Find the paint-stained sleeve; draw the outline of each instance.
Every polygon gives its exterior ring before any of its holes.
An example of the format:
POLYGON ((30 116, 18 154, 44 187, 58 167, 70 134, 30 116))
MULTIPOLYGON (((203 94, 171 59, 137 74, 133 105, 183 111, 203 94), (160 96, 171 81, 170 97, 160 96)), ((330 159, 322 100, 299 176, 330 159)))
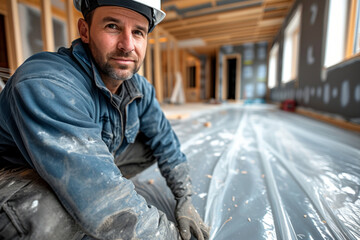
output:
POLYGON ((11 106, 17 131, 15 140, 26 159, 52 188, 66 209, 88 235, 100 239, 178 239, 178 232, 173 223, 169 222, 164 214, 155 208, 148 206, 144 198, 137 194, 131 181, 123 178, 113 159, 101 137, 101 128, 94 120, 95 108, 92 96, 83 85, 64 79, 64 76, 40 76, 32 75, 31 78, 14 81, 11 91, 11 106))

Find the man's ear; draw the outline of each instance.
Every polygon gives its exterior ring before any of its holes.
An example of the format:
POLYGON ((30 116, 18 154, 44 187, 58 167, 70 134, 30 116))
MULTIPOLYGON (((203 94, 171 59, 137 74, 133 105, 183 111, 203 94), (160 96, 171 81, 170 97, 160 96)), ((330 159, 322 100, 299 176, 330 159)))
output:
POLYGON ((89 28, 88 24, 84 19, 80 18, 78 22, 78 29, 80 36, 81 40, 85 43, 89 43, 89 28))

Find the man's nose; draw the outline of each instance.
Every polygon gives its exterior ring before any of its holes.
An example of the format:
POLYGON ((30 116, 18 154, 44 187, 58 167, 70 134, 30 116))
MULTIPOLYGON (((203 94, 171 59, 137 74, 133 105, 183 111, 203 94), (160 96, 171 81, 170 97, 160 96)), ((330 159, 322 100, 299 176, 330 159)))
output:
POLYGON ((131 31, 124 31, 120 34, 118 42, 118 48, 122 51, 126 53, 128 53, 134 50, 134 40, 131 31))

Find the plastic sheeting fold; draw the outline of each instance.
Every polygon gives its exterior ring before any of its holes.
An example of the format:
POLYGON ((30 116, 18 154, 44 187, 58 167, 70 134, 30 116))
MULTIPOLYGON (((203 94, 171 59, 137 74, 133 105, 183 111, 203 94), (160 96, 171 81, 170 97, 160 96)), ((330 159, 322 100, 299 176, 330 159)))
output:
MULTIPOLYGON (((270 105, 249 105, 245 106, 229 104, 190 119, 172 121, 172 125, 180 140, 183 152, 187 155, 190 165, 194 191, 193 202, 199 213, 211 228, 211 239, 285 239, 360 239, 360 135, 311 119, 295 114, 281 111, 270 105), (205 122, 211 122, 211 127, 205 127, 205 122)), ((162 181, 158 171, 149 170, 141 175, 144 182, 150 179, 160 182, 162 181)), ((166 186, 163 182, 159 187, 165 190, 166 186)))

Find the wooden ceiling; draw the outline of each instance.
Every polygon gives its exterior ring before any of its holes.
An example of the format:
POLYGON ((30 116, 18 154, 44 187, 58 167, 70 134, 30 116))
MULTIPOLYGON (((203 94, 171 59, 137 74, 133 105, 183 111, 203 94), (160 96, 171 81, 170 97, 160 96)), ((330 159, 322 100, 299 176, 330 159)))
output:
POLYGON ((224 45, 239 45, 245 43, 253 42, 272 41, 278 32, 295 0, 162 0, 162 7, 167 15, 163 22, 159 26, 176 38, 179 42, 190 47, 205 47, 212 48, 224 45))

